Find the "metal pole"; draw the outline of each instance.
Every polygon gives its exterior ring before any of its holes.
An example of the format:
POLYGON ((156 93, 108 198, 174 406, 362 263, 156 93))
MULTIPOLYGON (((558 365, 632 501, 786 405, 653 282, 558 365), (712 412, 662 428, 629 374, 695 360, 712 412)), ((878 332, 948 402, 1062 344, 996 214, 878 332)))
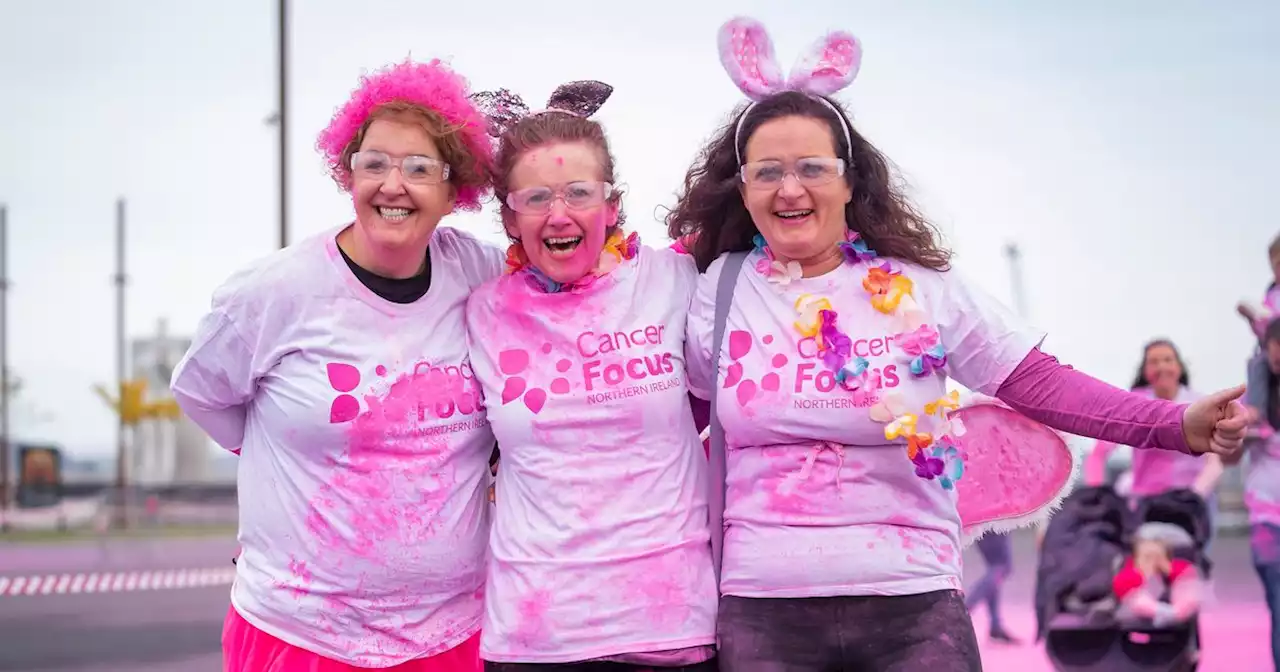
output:
POLYGON ((282 249, 288 245, 288 140, 287 87, 288 57, 288 0, 278 0, 278 90, 279 194, 279 245, 282 249))
POLYGON ((1028 308, 1026 304, 1025 287, 1021 267, 1021 253, 1016 243, 1008 243, 1005 248, 1005 254, 1009 261, 1011 285, 1011 293, 1015 309, 1019 315, 1025 318, 1028 317, 1028 308))
POLYGON ((10 501, 11 459, 9 424, 9 386, 7 348, 7 301, 8 281, 7 258, 7 207, 0 204, 0 531, 7 531, 8 527, 7 513, 10 501))
MULTIPOLYGON (((126 333, 125 290, 127 282, 125 248, 126 232, 125 199, 121 198, 117 200, 116 225, 116 272, 114 278, 116 290, 116 371, 117 393, 120 404, 119 411, 123 410, 123 395, 126 378, 126 333)), ((127 526, 126 503, 126 424, 124 414, 118 411, 116 480, 118 521, 121 527, 127 526)))

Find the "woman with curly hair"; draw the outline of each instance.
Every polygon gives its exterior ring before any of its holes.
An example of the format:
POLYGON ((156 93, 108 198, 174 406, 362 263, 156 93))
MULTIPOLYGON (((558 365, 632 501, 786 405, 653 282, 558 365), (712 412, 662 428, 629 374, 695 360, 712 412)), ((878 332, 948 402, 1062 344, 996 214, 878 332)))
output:
MULTIPOLYGON (((947 376, 1053 428, 1134 445, 1195 453, 1239 451, 1246 419, 1235 388, 1186 406, 1123 392, 1070 369, 1038 349, 1042 336, 948 269, 950 254, 894 183, 887 160, 860 134, 830 95, 852 82, 862 48, 848 32, 829 33, 784 79, 763 26, 749 19, 733 19, 720 30, 721 59, 737 85, 752 101, 715 135, 687 176, 683 196, 668 218, 669 234, 691 248, 702 275, 687 320, 686 357, 690 388, 713 402, 712 487, 713 558, 720 572, 719 661, 722 670, 898 669, 981 670, 979 652, 962 595, 957 483, 964 474, 964 435, 948 412, 957 403, 946 387, 947 376)), ((1013 507, 1026 500, 1022 472, 984 481, 1001 490, 978 494, 1013 507)))
POLYGON ((492 150, 485 120, 468 96, 466 81, 439 62, 403 63, 366 77, 320 137, 318 144, 336 183, 352 197, 356 218, 282 250, 233 275, 214 295, 211 312, 202 319, 190 349, 174 373, 171 389, 181 407, 220 445, 239 454, 239 558, 222 640, 226 672, 334 672, 376 668, 408 672, 480 670, 478 649, 489 516, 486 494, 489 456, 495 444, 469 362, 463 313, 471 289, 502 272, 502 254, 460 231, 437 226, 454 209, 477 210, 490 181, 492 150))

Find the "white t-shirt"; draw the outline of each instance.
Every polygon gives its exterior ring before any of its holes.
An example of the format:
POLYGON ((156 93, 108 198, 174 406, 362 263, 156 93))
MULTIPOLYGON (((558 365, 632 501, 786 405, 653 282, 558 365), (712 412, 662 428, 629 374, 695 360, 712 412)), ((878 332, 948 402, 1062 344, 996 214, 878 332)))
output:
MULTIPOLYGON (((717 259, 701 278, 690 310, 687 345, 691 388, 701 395, 716 386, 718 417, 726 433, 727 487, 721 592, 744 597, 789 597, 914 594, 961 587, 960 525, 954 490, 917 476, 902 440, 886 441, 884 423, 872 419, 868 408, 893 394, 912 413, 947 394, 944 376, 914 377, 894 335, 904 331, 897 318, 874 309, 863 286, 867 264, 846 264, 823 276, 799 279, 784 287, 767 280, 756 268, 762 252, 750 253, 738 279, 717 369, 711 367, 715 293, 724 258, 717 259), (869 400, 844 389, 793 326, 797 321, 796 300, 805 294, 827 298, 838 315, 837 325, 852 341, 852 355, 864 357, 883 382, 883 389, 869 400)), ((954 272, 937 272, 909 264, 898 264, 914 283, 914 299, 946 348, 948 373, 968 388, 991 395, 1042 338, 999 304, 963 282, 954 272)))
POLYGON ((496 485, 496 515, 493 529, 481 653, 487 661, 539 663, 582 661, 623 653, 662 651, 714 643, 717 595, 710 555, 705 489, 706 457, 697 435, 687 395, 683 350, 686 316, 697 273, 690 256, 642 247, 638 255, 580 292, 545 293, 528 285, 526 274, 507 275, 476 290, 466 310, 474 366, 489 404, 489 416, 503 454, 496 485))
POLYGON ((428 294, 410 305, 383 301, 355 278, 334 243, 339 227, 274 254, 231 277, 214 295, 212 311, 201 321, 191 348, 173 374, 172 390, 182 409, 226 449, 242 448, 238 468, 240 554, 231 599, 238 612, 255 627, 290 644, 359 667, 385 667, 446 651, 474 635, 480 626, 489 513, 487 508, 488 462, 494 442, 467 354, 463 307, 472 288, 502 272, 501 252, 453 229, 438 228, 430 246, 432 280, 428 294))

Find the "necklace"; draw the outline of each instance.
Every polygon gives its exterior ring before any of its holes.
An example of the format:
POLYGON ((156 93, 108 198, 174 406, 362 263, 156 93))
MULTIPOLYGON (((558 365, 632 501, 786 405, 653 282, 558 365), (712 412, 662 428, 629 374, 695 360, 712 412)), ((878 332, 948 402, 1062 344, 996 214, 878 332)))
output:
POLYGON ((595 268, 578 280, 567 283, 561 283, 552 279, 530 263, 520 241, 512 242, 507 251, 505 273, 510 274, 524 274, 531 287, 547 293, 572 292, 581 291, 592 285, 598 278, 608 274, 620 265, 622 261, 634 258, 638 253, 640 245, 638 235, 634 232, 624 237, 620 227, 616 229, 609 235, 601 252, 595 268))
MULTIPOLYGON (((803 293, 794 302, 797 318, 793 326, 802 339, 812 341, 824 365, 831 370, 840 386, 854 395, 856 406, 871 402, 869 413, 871 420, 885 424, 884 436, 888 441, 905 440, 908 457, 918 477, 928 480, 938 480, 945 489, 953 489, 965 471, 963 450, 958 440, 964 430, 959 418, 950 418, 950 412, 959 408, 959 394, 955 391, 926 404, 918 411, 908 408, 897 393, 877 394, 884 386, 879 372, 870 370, 869 359, 852 354, 852 339, 838 327, 838 314, 827 297, 803 293)), ((871 304, 878 312, 896 317, 901 330, 891 338, 898 349, 909 360, 908 367, 912 377, 921 378, 945 374, 947 356, 938 331, 926 322, 926 315, 913 298, 914 284, 897 264, 879 257, 855 231, 849 230, 838 246, 845 264, 867 266, 862 284, 871 304)), ((769 248, 762 235, 757 233, 752 242, 763 255, 754 268, 772 284, 785 287, 802 278, 802 269, 797 261, 781 262, 769 248)))

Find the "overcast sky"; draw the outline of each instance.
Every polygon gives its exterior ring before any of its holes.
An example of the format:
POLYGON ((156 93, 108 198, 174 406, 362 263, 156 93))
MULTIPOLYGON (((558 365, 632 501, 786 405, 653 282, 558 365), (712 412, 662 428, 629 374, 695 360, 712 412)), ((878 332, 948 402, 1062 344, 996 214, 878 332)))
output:
MULTIPOLYGON (((1046 347, 1066 362, 1116 384, 1128 385, 1146 339, 1168 335, 1184 349, 1196 387, 1206 391, 1239 382, 1251 340, 1233 308, 1238 299, 1258 300, 1269 278, 1265 247, 1280 230, 1273 212, 1280 176, 1280 43, 1274 39, 1280 4, 1266 0, 1226 2, 849 2, 698 2, 590 3, 365 1, 293 0, 289 191, 294 241, 349 219, 350 203, 325 177, 313 140, 364 70, 405 58, 445 57, 479 89, 511 87, 537 108, 561 81, 588 78, 607 80, 617 89, 599 115, 613 140, 632 224, 653 245, 666 241, 655 212, 670 202, 696 150, 741 98, 718 64, 714 31, 732 14, 752 14, 770 27, 784 68, 823 30, 845 27, 861 37, 866 55, 858 81, 843 93, 860 129, 901 167, 923 208, 944 231, 963 274, 1003 299, 1011 296, 1002 245, 1014 240, 1022 247, 1031 318, 1050 333, 1046 347)), ((210 292, 234 270, 276 247, 276 130, 264 123, 276 100, 274 0, 179 3, 168 0, 1 0, 0 8, 0 201, 9 208, 9 360, 26 385, 12 412, 19 436, 57 441, 76 454, 106 454, 114 447, 114 418, 89 388, 114 376, 113 237, 114 200, 128 198, 128 329, 133 336, 151 333, 162 316, 176 333, 189 333, 209 304, 210 292)), ((445 221, 497 241, 500 237, 492 210, 445 221)))

